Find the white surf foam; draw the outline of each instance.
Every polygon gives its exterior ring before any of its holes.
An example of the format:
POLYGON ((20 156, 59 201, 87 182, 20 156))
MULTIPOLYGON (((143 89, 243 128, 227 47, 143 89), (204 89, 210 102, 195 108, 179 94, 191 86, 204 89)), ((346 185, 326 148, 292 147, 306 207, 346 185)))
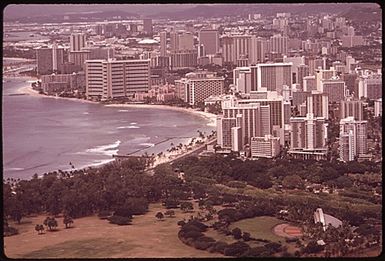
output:
POLYGON ((153 143, 142 143, 138 145, 141 145, 139 146, 153 147, 156 145, 153 143))
POLYGON ((86 150, 86 153, 90 153, 102 155, 107 155, 111 156, 117 154, 117 153, 119 150, 118 148, 121 142, 122 141, 118 140, 117 141, 111 144, 98 146, 93 148, 89 149, 86 150))
POLYGON ((129 110, 118 110, 118 112, 129 112, 129 110))
POLYGON ((117 127, 117 129, 137 129, 141 127, 136 126, 119 126, 121 127, 117 127))
POLYGON ((16 167, 12 168, 6 168, 3 170, 8 171, 20 171, 25 169, 23 168, 19 168, 16 167))

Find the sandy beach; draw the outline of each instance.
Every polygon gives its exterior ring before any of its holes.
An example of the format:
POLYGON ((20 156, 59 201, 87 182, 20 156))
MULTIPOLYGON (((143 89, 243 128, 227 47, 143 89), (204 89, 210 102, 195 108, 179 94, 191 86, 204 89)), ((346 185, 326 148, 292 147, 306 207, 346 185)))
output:
MULTIPOLYGON (((216 126, 216 119, 217 115, 214 114, 196 110, 190 108, 186 108, 176 107, 164 105, 140 104, 106 104, 105 107, 130 108, 160 109, 169 110, 173 110, 193 114, 204 118, 208 121, 207 125, 214 127, 216 126)), ((196 150, 201 148, 202 145, 193 145, 191 150, 187 150, 181 149, 176 151, 170 152, 163 151, 163 156, 160 157, 156 156, 154 163, 151 167, 155 167, 157 165, 168 162, 183 155, 187 153, 191 153, 196 150)), ((18 89, 17 92, 20 93, 30 95, 35 97, 39 97, 55 99, 61 99, 85 103, 101 104, 98 102, 92 101, 74 98, 60 97, 44 95, 33 89, 32 90, 32 86, 26 86, 18 89)), ((188 145, 193 138, 197 141, 206 141, 207 137, 203 140, 198 137, 192 137, 183 145, 188 145)), ((25 82, 30 83, 34 82, 33 79, 25 82)), ((93 167, 98 167, 105 164, 99 164, 93 167)))
MULTIPOLYGON (((200 116, 210 121, 208 124, 208 126, 216 127, 216 119, 217 115, 210 113, 196 110, 189 108, 184 108, 165 105, 141 104, 107 104, 103 106, 109 107, 128 108, 135 108, 158 109, 162 109, 179 111, 183 112, 190 113, 200 116)), ((74 98, 60 97, 52 96, 41 94, 30 86, 26 86, 18 89, 18 93, 26 94, 37 97, 41 97, 57 99, 61 99, 86 103, 101 104, 98 102, 92 101, 74 98)), ((32 82, 31 80, 26 82, 32 82)))

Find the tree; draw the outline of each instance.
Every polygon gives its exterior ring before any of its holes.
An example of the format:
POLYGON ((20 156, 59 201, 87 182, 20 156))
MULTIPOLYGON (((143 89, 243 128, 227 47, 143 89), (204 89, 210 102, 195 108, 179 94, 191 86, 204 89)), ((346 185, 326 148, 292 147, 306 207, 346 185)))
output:
POLYGON ((65 224, 65 228, 69 228, 71 225, 72 224, 74 223, 72 218, 70 216, 66 215, 65 215, 63 219, 63 224, 65 224))
POLYGON ((235 228, 232 230, 232 234, 235 239, 240 239, 242 237, 242 233, 241 229, 237 228, 235 228))
POLYGON ((190 202, 185 202, 181 203, 180 209, 185 212, 188 212, 193 210, 194 208, 193 209, 193 204, 190 202))
POLYGON ((250 248, 248 244, 243 242, 236 242, 227 246, 224 250, 224 255, 227 256, 234 256, 239 257, 244 255, 250 248))
POLYGON ((295 174, 295 175, 286 176, 283 180, 282 183, 283 186, 290 189, 297 188, 303 188, 304 184, 304 183, 301 177, 295 174))
POLYGON ((38 224, 35 226, 35 230, 39 233, 37 234, 42 234, 44 230, 44 226, 42 224, 38 224))
POLYGON ((243 233, 242 237, 244 241, 248 241, 252 238, 251 237, 250 233, 246 232, 243 232, 243 233))
POLYGON ((164 216, 162 212, 156 212, 158 213, 154 216, 159 220, 163 220, 164 216))
POLYGON ((48 230, 51 231, 56 229, 58 225, 57 220, 53 217, 48 217, 44 220, 43 224, 48 227, 48 230))
POLYGON ((166 216, 170 217, 174 217, 175 215, 175 211, 173 210, 167 210, 165 213, 166 216))

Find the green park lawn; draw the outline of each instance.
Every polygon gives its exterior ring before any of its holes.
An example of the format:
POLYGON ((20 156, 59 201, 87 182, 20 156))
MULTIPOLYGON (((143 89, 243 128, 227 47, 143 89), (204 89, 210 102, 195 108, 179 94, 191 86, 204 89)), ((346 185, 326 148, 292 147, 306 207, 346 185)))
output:
POLYGON ((233 229, 237 227, 240 228, 243 232, 247 232, 251 234, 251 236, 257 239, 263 239, 272 241, 276 242, 281 241, 282 243, 285 242, 285 239, 274 234, 273 230, 274 226, 279 225, 277 224, 285 223, 285 221, 278 219, 274 217, 264 216, 246 219, 235 222, 230 225, 230 229, 233 229))

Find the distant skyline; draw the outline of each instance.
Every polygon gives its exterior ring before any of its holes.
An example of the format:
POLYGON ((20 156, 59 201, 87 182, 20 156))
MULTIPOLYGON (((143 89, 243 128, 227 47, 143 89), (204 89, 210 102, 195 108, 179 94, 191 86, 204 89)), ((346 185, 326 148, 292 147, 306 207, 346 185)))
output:
POLYGON ((275 11, 302 12, 311 12, 315 11, 320 12, 328 11, 333 12, 340 12, 355 6, 366 6, 374 8, 377 6, 381 11, 379 4, 373 3, 291 3, 285 4, 265 3, 254 3, 250 4, 242 3, 234 3, 228 4, 224 3, 206 4, 193 3, 167 4, 160 4, 73 4, 12 4, 5 7, 4 12, 4 21, 26 17, 38 17, 63 14, 77 14, 91 12, 121 11, 146 17, 146 16, 155 18, 169 15, 177 17, 187 15, 199 15, 206 16, 212 13, 214 6, 222 7, 214 10, 218 12, 216 15, 227 14, 242 15, 247 13, 248 11, 253 12, 270 13, 275 11), (334 5, 339 4, 341 8, 335 9, 336 8, 329 9, 330 5, 334 5), (320 5, 316 10, 307 7, 315 4, 320 5), (229 8, 230 5, 237 5, 237 8, 229 8))

